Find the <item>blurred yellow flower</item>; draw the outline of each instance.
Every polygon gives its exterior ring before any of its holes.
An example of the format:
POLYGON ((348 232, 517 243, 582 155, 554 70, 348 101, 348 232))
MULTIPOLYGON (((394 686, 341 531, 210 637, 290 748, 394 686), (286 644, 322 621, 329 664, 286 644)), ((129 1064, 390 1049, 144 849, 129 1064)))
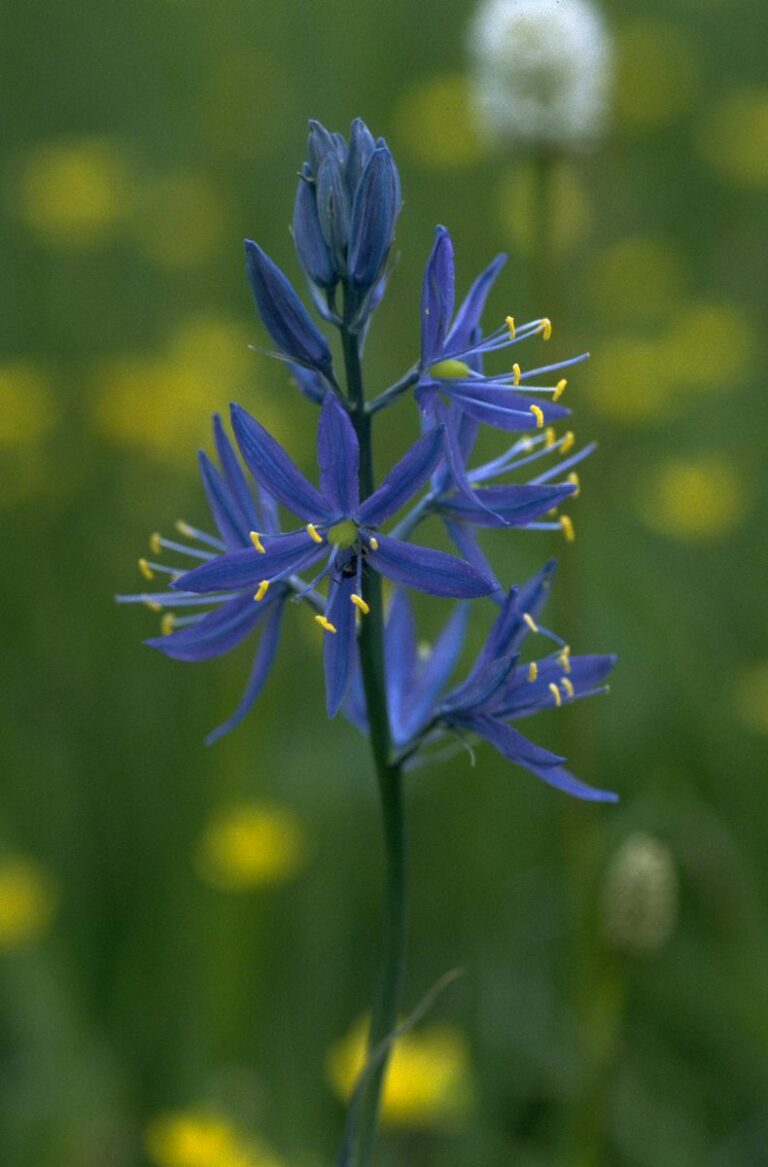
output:
POLYGON ((693 389, 730 388, 732 382, 743 375, 755 357, 757 345, 754 326, 741 310, 733 305, 692 303, 671 321, 669 330, 662 342, 664 357, 671 378, 683 386, 693 389))
MULTIPOLYGON (((549 214, 551 245, 556 254, 570 253, 582 243, 590 231, 592 222, 592 206, 588 190, 576 167, 568 162, 556 162, 552 180, 551 203, 549 214)), ((532 165, 524 165, 511 168, 501 182, 497 198, 497 216, 500 228, 506 236, 520 251, 531 252, 536 245, 536 233, 538 186, 532 165)))
POLYGON ((687 460, 672 459, 659 466, 643 484, 638 499, 638 508, 641 516, 649 526, 663 534, 685 541, 707 540, 725 535, 735 527, 746 511, 747 501, 744 484, 732 467, 718 456, 710 455, 687 460))
POLYGON ((697 136, 698 147, 702 155, 723 177, 743 186, 760 188, 768 185, 768 88, 755 85, 741 88, 729 93, 708 115, 697 136))
MULTIPOLYGON (((408 1033, 397 1042, 390 1062, 382 1104, 382 1123, 402 1127, 426 1127, 448 1125, 463 1117, 471 1103, 472 1095, 469 1052, 464 1038, 455 1030, 447 1026, 434 1025, 418 1033, 408 1033)), ((330 1084, 341 1099, 348 1100, 365 1063, 368 1022, 363 1018, 349 1034, 332 1048, 327 1060, 327 1073, 330 1084)))
POLYGON ((58 247, 75 249, 97 244, 110 234, 132 208, 134 189, 131 169, 123 149, 117 142, 103 138, 85 138, 50 142, 36 146, 20 159, 18 177, 15 191, 17 212, 24 222, 48 244, 58 247))
POLYGON ((463 73, 450 73, 429 78, 413 86, 404 93, 396 107, 393 122, 398 143, 416 162, 437 168, 459 168, 473 165, 485 155, 477 131, 470 117, 467 81, 463 73))
POLYGON ((674 403, 670 378, 664 362, 663 348, 659 343, 645 338, 628 336, 620 336, 603 341, 588 364, 584 378, 585 389, 590 400, 606 417, 624 424, 644 423, 671 408, 674 403))
POLYGON ((699 66, 690 31, 664 19, 642 19, 629 24, 618 32, 617 43, 619 64, 616 97, 617 116, 620 124, 634 129, 653 130, 680 117, 691 108, 699 89, 699 66))
POLYGON ((304 866, 307 848, 302 823, 289 808, 274 804, 249 802, 233 806, 218 813, 205 830, 198 849, 198 869, 205 880, 221 890, 238 892, 282 883, 294 877, 304 866))
POLYGON ((172 1112, 157 1116, 147 1128, 146 1144, 149 1157, 157 1167, 283 1167, 282 1162, 260 1144, 247 1137, 228 1119, 218 1113, 202 1109, 172 1112))
POLYGON ((158 177, 144 184, 137 202, 134 226, 140 248, 150 261, 163 268, 178 269, 192 268, 205 263, 215 256, 224 235, 224 214, 219 193, 209 178, 202 174, 181 171, 158 177))
POLYGON ((56 400, 44 373, 34 362, 24 359, 18 359, 0 367, 0 450, 24 449, 37 444, 49 434, 58 421, 58 409, 56 400))
POLYGON ((593 270, 592 287, 595 303, 602 317, 629 322, 666 317, 676 308, 683 292, 685 273, 681 257, 672 241, 657 237, 632 237, 620 241, 599 257, 593 270))
POLYGON ((744 668, 736 678, 732 688, 734 711, 740 722, 751 731, 768 735, 768 660, 754 662, 744 668))
MULTIPOLYGON (((138 449, 160 460, 178 460, 192 472, 196 466, 190 451, 210 440, 210 416, 217 408, 226 412, 231 397, 249 398, 245 387, 258 376, 258 360, 247 346, 253 338, 252 332, 238 321, 202 316, 183 324, 171 339, 165 351, 157 356, 128 354, 103 361, 96 371, 97 398, 93 410, 93 424, 98 433, 116 445, 138 449)), ((259 419, 269 426, 270 420, 261 409, 259 419)))
POLYGON ((36 941, 48 928, 56 902, 55 888, 50 876, 37 862, 21 857, 0 859, 0 953, 14 950, 36 941))

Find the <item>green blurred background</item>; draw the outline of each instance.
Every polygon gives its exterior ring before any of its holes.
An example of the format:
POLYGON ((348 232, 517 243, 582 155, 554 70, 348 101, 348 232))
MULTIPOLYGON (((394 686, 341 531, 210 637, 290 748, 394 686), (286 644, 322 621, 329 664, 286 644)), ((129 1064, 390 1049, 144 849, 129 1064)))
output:
MULTIPOLYGON (((613 129, 597 152, 555 165, 548 304, 536 304, 531 159, 479 147, 464 100, 466 1, 139 0, 131 5, 11 1, 2 48, 5 97, 1 238, 0 450, 4 538, 0 843, 0 1162, 6 1167, 312 1167, 332 1163, 357 1038, 375 977, 381 882, 378 810, 365 744, 345 722, 325 722, 318 629, 296 610, 265 697, 242 728, 210 750, 201 739, 237 702, 249 654, 188 668, 142 648, 158 619, 142 609, 116 610, 112 594, 141 588, 135 564, 151 531, 207 519, 193 454, 209 440, 209 415, 235 397, 260 417, 311 469, 314 415, 278 366, 246 347, 264 342, 242 271, 241 237, 251 234, 298 280, 287 224, 309 115, 343 130, 357 113, 390 140, 407 198, 397 240, 403 255, 369 341, 368 380, 381 389, 412 362, 418 340, 419 277, 438 220, 455 232, 462 288, 500 247, 512 257, 491 303, 491 315, 553 316, 552 355, 592 351, 567 391, 578 436, 601 444, 583 472, 574 546, 548 533, 512 534, 499 554, 507 578, 519 580, 555 552, 562 564, 553 622, 576 650, 620 652, 612 696, 532 723, 537 741, 565 746, 578 775, 621 792, 618 808, 576 805, 482 749, 474 770, 464 757, 409 779, 414 896, 407 1002, 412 1006, 448 968, 465 970, 407 1042, 393 1069, 380 1162, 387 1167, 757 1167, 768 1163, 768 955, 765 764, 768 723, 768 636, 764 619, 767 396, 763 385, 768 102, 763 66, 767 8, 755 0, 613 0, 603 6, 618 55, 613 129)), ((405 404, 385 435, 416 419, 405 404)))

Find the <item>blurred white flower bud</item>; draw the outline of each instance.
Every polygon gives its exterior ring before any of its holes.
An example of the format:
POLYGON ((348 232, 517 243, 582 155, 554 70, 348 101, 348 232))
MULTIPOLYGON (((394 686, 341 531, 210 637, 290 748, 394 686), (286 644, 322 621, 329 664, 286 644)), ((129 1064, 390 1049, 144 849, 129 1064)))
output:
POLYGON ((678 888, 677 872, 672 854, 667 844, 649 834, 638 832, 626 839, 613 858, 606 873, 603 891, 603 929, 606 940, 613 947, 634 956, 650 955, 665 943, 674 929, 677 914, 678 888))
POLYGON ((471 96, 479 127, 492 138, 505 143, 523 143, 538 149, 574 151, 594 143, 604 129, 612 72, 612 47, 600 11, 588 0, 484 0, 470 28, 471 96))

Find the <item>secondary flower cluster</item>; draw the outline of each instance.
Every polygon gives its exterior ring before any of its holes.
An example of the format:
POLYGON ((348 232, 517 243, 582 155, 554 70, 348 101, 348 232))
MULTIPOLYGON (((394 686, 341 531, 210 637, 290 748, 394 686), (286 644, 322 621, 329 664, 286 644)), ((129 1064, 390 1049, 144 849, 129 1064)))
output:
POLYGON ((557 507, 580 490, 575 467, 593 448, 575 449, 574 434, 553 429, 570 411, 559 403, 567 383, 561 371, 584 357, 526 368, 515 360, 510 372, 484 372, 485 357, 551 336, 550 320, 540 318, 518 327, 510 316, 487 335, 480 325, 489 291, 505 263, 501 255, 478 277, 456 310, 453 243, 446 229, 438 227, 423 279, 421 355, 398 382, 370 401, 363 396, 359 358, 365 333, 387 282, 387 265, 401 203, 399 178, 389 150, 358 119, 348 141, 311 122, 308 158, 301 171, 293 224, 294 242, 320 316, 339 328, 345 357, 346 391, 337 375, 328 339, 310 315, 287 277, 256 243, 246 241, 246 267, 257 308, 279 358, 290 363, 297 386, 319 409, 317 440, 318 484, 308 480, 273 436, 239 404, 231 407, 232 444, 219 417, 213 419, 218 466, 201 452, 200 468, 216 534, 178 523, 183 541, 152 535, 153 558, 138 561, 146 581, 165 576, 169 587, 118 598, 162 612, 162 635, 147 642, 173 659, 196 661, 222 655, 255 633, 258 641, 252 672, 238 709, 207 739, 211 742, 234 727, 255 703, 272 665, 287 601, 308 605, 323 632, 327 709, 331 717, 341 708, 364 732, 369 724, 359 647, 369 619, 383 629, 387 713, 394 760, 411 762, 444 736, 486 738, 502 754, 570 793, 587 798, 614 797, 586 786, 563 769, 564 759, 529 741, 509 723, 531 713, 601 691, 613 657, 571 656, 568 645, 538 624, 553 572, 553 562, 524 586, 508 588, 498 579, 479 541, 481 528, 556 529, 573 539, 573 524, 557 507), (374 415, 409 395, 417 404, 422 434, 380 482, 371 482, 370 433, 374 415), (486 643, 467 679, 451 688, 450 681, 462 648, 470 599, 490 598, 498 613, 486 643), (432 652, 419 651, 407 589, 460 601, 432 652), (411 540, 428 515, 440 518, 458 554, 450 554, 411 540), (499 455, 476 465, 472 454, 482 424, 512 435, 499 455), (520 663, 526 637, 538 635, 556 646, 546 657, 520 663), (384 631, 380 600, 379 576, 396 585, 384 631), (176 566, 158 562, 166 550, 180 557, 176 566))

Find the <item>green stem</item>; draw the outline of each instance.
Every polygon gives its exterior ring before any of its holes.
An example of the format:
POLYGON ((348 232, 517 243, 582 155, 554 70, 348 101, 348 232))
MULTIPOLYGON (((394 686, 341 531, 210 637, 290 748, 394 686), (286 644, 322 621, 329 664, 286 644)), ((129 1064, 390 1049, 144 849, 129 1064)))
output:
MULTIPOLYGON (((393 761, 387 706, 384 664, 384 627, 381 578, 372 570, 363 577, 363 594, 371 612, 362 618, 359 640, 360 661, 368 715, 371 745, 381 799, 386 863, 385 910, 383 928, 383 966, 369 1034, 368 1047, 370 1054, 396 1027, 404 980, 407 925, 407 862, 401 764, 393 761)), ((341 332, 352 421, 360 443, 360 488, 363 499, 373 492, 374 484, 371 432, 371 415, 366 411, 357 336, 343 326, 341 332)), ((350 1167, 368 1167, 371 1161, 376 1137, 380 1104, 389 1059, 387 1054, 371 1074, 362 1096, 350 1167)))

